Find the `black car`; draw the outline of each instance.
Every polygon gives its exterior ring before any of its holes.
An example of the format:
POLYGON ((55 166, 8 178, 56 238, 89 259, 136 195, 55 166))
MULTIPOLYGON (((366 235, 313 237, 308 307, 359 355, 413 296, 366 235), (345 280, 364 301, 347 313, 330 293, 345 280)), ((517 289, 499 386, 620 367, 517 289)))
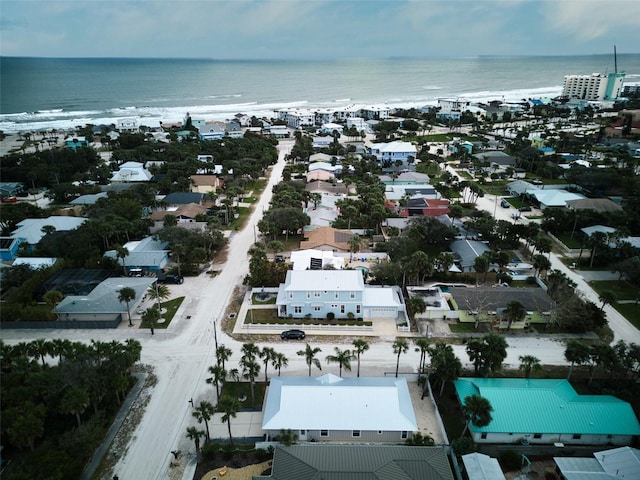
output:
POLYGON ((520 207, 519 211, 524 212, 530 212, 532 211, 531 207, 527 206, 524 206, 520 207))
POLYGON ((281 334, 281 338, 286 340, 291 339, 299 340, 300 339, 304 339, 305 337, 305 332, 301 330, 293 329, 291 330, 283 331, 281 334))
POLYGON ((158 275, 158 283, 171 284, 181 284, 185 281, 184 280, 183 276, 179 275, 167 274, 169 275, 158 275))

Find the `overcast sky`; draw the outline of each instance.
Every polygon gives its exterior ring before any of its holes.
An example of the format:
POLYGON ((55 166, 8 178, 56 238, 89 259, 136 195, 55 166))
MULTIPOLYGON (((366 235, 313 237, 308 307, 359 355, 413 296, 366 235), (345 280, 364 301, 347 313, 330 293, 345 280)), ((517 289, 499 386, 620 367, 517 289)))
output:
POLYGON ((7 56, 84 57, 197 57, 227 59, 294 58, 340 58, 405 56, 418 57, 496 55, 561 55, 610 53, 616 44, 619 53, 640 53, 640 0, 267 0, 0 0, 0 53, 7 56))

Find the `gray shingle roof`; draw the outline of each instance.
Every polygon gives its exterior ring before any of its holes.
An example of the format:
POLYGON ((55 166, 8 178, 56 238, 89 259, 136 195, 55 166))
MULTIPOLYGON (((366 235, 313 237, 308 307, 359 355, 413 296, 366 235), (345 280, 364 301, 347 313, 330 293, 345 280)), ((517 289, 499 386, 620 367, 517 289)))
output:
POLYGON ((311 479, 336 480, 454 480, 444 449, 440 447, 420 447, 377 445, 297 445, 288 447, 277 447, 274 456, 271 477, 253 477, 254 479, 291 480, 311 479))

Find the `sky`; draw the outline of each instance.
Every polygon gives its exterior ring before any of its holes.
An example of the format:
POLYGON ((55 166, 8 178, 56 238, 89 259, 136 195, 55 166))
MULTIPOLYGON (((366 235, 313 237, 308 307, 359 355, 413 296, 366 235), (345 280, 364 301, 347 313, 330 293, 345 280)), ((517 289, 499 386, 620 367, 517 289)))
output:
POLYGON ((640 0, 295 0, 0 0, 0 54, 4 56, 81 57, 149 57, 239 59, 304 59, 414 57, 459 57, 485 55, 582 55, 611 53, 615 44, 619 53, 640 53, 640 0))

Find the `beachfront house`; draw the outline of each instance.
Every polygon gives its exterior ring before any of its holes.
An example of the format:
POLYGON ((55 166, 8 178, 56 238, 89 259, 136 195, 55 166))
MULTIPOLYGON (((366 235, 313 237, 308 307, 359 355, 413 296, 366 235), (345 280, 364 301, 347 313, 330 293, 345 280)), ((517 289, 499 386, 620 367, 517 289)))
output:
POLYGON ((471 103, 469 100, 458 98, 440 98, 438 101, 438 106, 439 110, 436 114, 436 117, 440 120, 460 120, 462 114, 470 107, 471 103))
POLYGON ((225 127, 224 123, 219 123, 207 123, 197 126, 198 131, 198 135, 201 140, 222 140, 225 136, 225 127))
POLYGON ((116 125, 116 130, 121 133, 139 133, 139 124, 137 119, 133 118, 123 118, 117 120, 116 125))
POLYGON ((284 283, 280 284, 276 301, 278 316, 282 318, 336 318, 340 319, 357 318, 367 319, 376 318, 395 318, 397 323, 406 322, 406 311, 401 290, 397 287, 385 287, 365 285, 362 272, 358 270, 311 270, 299 271, 289 270, 284 283))
POLYGON ((481 428, 470 423, 469 427, 472 438, 476 443, 515 444, 627 445, 640 433, 640 424, 630 404, 610 395, 579 395, 566 379, 474 378, 460 378, 453 383, 460 403, 469 395, 478 395, 487 399, 493 408, 491 423, 481 428))
POLYGON ((410 396, 406 379, 391 377, 348 377, 344 378, 328 373, 318 377, 300 376, 272 377, 265 402, 262 428, 268 439, 274 438, 283 430, 291 430, 298 435, 300 441, 330 442, 403 443, 419 430, 410 396))

